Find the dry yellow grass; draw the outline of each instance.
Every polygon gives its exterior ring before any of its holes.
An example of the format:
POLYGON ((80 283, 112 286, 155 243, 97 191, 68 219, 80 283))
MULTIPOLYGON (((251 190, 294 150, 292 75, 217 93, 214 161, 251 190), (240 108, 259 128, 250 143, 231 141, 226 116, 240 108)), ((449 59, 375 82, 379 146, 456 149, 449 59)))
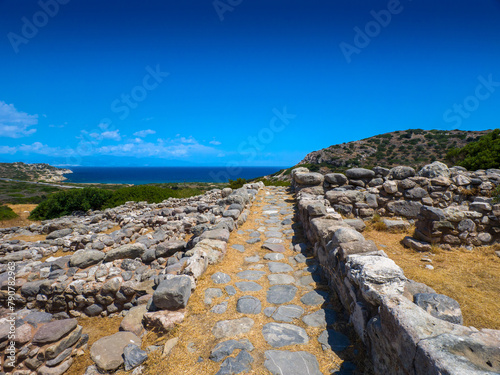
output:
POLYGON ((500 329, 500 259, 495 254, 495 249, 491 247, 476 248, 471 251, 462 248, 449 251, 440 250, 427 253, 419 253, 405 247, 400 243, 406 234, 371 231, 367 231, 363 233, 367 240, 374 240, 377 245, 381 244, 387 246, 381 248, 401 267, 408 278, 427 284, 439 293, 447 295, 458 301, 461 307, 464 319, 464 325, 479 328, 500 329), (430 263, 422 261, 423 256, 432 259, 433 270, 426 269, 425 265, 430 263))
POLYGON ((113 318, 107 317, 106 318, 98 317, 84 318, 78 319, 78 324, 83 327, 83 333, 89 334, 88 348, 82 356, 75 357, 75 361, 66 374, 76 375, 80 375, 84 374, 87 367, 93 364, 93 362, 90 357, 90 348, 94 342, 103 337, 111 335, 119 331, 120 324, 123 318, 118 316, 113 318))
POLYGON ((0 228, 6 228, 18 226, 21 227, 28 226, 32 224, 38 224, 41 222, 36 221, 32 221, 28 219, 28 217, 33 209, 34 210, 37 206, 36 204, 15 204, 17 205, 10 204, 6 205, 11 208, 19 217, 9 220, 0 221, 0 228))
POLYGON ((120 226, 117 225, 107 230, 102 232, 104 234, 109 234, 114 232, 120 229, 121 229, 120 226))

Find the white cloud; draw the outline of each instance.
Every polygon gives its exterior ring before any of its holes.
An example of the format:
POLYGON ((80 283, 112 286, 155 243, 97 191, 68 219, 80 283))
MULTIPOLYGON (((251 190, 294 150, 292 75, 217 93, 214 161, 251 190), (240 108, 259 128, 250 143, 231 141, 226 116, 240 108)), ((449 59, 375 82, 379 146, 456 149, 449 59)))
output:
POLYGON ((30 115, 24 112, 18 111, 13 104, 8 104, 0 100, 0 137, 19 138, 28 136, 36 132, 36 129, 30 127, 38 124, 38 115, 30 115))
POLYGON ((156 134, 156 131, 155 131, 151 129, 145 129, 147 130, 142 130, 134 133, 133 135, 137 137, 146 137, 147 135, 151 135, 156 134))
POLYGON ((99 140, 109 139, 110 140, 120 141, 121 140, 121 136, 119 133, 119 129, 112 131, 107 131, 100 133, 96 133, 96 132, 88 134, 93 138, 99 140))
POLYGON ((16 147, 2 146, 0 146, 0 154, 13 154, 17 152, 17 151, 16 147))
POLYGON ((209 143, 213 145, 221 145, 221 142, 214 139, 215 140, 210 141, 209 143))

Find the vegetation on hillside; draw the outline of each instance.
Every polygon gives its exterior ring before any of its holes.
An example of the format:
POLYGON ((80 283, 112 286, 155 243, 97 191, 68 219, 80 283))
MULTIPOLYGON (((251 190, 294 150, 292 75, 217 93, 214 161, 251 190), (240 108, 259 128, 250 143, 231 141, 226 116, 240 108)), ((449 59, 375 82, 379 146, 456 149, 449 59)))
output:
POLYGON ((58 168, 44 163, 32 164, 28 164, 21 162, 16 162, 14 163, 0 163, 0 178, 6 178, 15 180, 30 181, 39 181, 43 180, 52 181, 61 181, 65 179, 61 174, 71 172, 70 170, 58 168))
POLYGON ((8 220, 16 218, 18 215, 9 207, 8 206, 0 205, 0 221, 3 220, 8 220))
POLYGON ((448 151, 446 158, 453 163, 464 167, 469 170, 473 170, 495 168, 500 168, 500 129, 496 129, 491 132, 481 137, 476 141, 470 143, 464 147, 460 148, 454 148, 448 151))
MULTIPOLYGON (((297 166, 304 166, 312 170, 326 173, 331 172, 342 172, 347 169, 355 167, 372 168, 376 166, 391 167, 402 165, 406 165, 419 168, 436 160, 444 161, 448 150, 455 148, 461 148, 477 140, 489 131, 468 131, 452 130, 448 131, 438 130, 409 129, 404 131, 397 131, 347 143, 333 145, 324 149, 310 153, 297 166)), ((290 170, 279 171, 278 175, 285 176, 289 174, 290 170)))
POLYGON ((137 186, 124 187, 114 191, 90 187, 82 189, 75 189, 58 192, 50 196, 36 207, 31 213, 30 220, 44 220, 51 219, 71 214, 76 211, 100 210, 115 207, 123 204, 128 201, 146 201, 149 203, 158 203, 171 197, 179 198, 183 198, 201 194, 202 190, 194 188, 177 189, 167 188, 151 185, 141 185, 137 186))

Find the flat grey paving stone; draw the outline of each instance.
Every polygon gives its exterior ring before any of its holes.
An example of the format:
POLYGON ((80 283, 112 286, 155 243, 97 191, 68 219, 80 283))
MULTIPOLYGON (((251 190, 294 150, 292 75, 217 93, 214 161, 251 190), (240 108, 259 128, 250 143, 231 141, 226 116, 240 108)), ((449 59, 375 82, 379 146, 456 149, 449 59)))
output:
POLYGON ((280 220, 276 218, 272 219, 268 219, 263 222, 266 224, 276 224, 280 222, 280 220))
POLYGON ((306 305, 318 305, 322 304, 326 301, 327 301, 329 297, 329 293, 324 291, 316 291, 312 290, 314 291, 309 292, 303 296, 300 300, 300 301, 306 305))
POLYGON ((319 364, 316 358, 313 354, 303 351, 293 352, 287 351, 269 350, 265 352, 265 360, 264 365, 269 372, 273 375, 322 375, 319 369, 319 364))
POLYGON ((235 288, 233 286, 229 285, 225 287, 225 290, 228 295, 232 296, 236 294, 237 292, 235 288))
POLYGON ((285 263, 277 262, 270 262, 268 263, 269 271, 272 273, 284 273, 293 271, 293 268, 289 265, 285 263))
POLYGON ((303 254, 297 254, 294 258, 295 261, 299 263, 305 263, 307 259, 303 254))
POLYGON ((223 302, 212 307, 210 311, 213 313, 220 314, 222 314, 226 312, 228 306, 228 302, 226 301, 223 302))
POLYGON ((260 238, 252 238, 245 241, 245 242, 249 244, 253 244, 257 243, 261 241, 260 238))
POLYGON ((252 237, 257 237, 257 238, 261 236, 261 233, 257 231, 254 231, 250 233, 249 236, 252 237))
POLYGON ((263 312, 267 317, 271 317, 274 312, 276 309, 276 307, 266 307, 263 312))
POLYGON ((241 230, 238 230, 237 233, 241 235, 246 233, 244 232, 246 231, 241 230))
POLYGON ((215 272, 211 277, 212 281, 217 284, 224 284, 229 282, 230 280, 231 282, 231 278, 229 275, 222 272, 215 272))
POLYGON ((298 289, 294 286, 290 285, 275 285, 270 287, 267 293, 267 302, 275 304, 281 304, 290 302, 295 296, 298 289))
POLYGON ((284 257, 284 255, 280 253, 269 253, 265 255, 264 254, 264 259, 267 260, 274 260, 272 261, 278 260, 282 260, 284 257))
POLYGON ((306 325, 313 327, 325 327, 332 324, 336 322, 336 314, 334 310, 328 309, 321 309, 317 311, 303 317, 302 320, 306 325))
POLYGON ((236 357, 230 357, 225 360, 221 365, 220 370, 215 375, 231 375, 250 372, 251 368, 251 364, 254 360, 252 356, 246 351, 242 350, 236 357))
POLYGON ((295 325, 284 323, 269 323, 263 326, 262 331, 264 338, 271 346, 275 348, 279 348, 285 346, 299 344, 304 344, 308 343, 309 339, 308 335, 304 329, 295 325))
POLYGON ((244 292, 251 291, 258 291, 262 289, 262 286, 259 284, 255 282, 251 281, 246 281, 248 282, 236 282, 235 284, 237 288, 244 292))
POLYGON ((292 229, 287 229, 289 230, 285 230, 284 229, 283 234, 287 235, 287 239, 288 237, 288 235, 292 235, 296 232, 292 229))
POLYGON ((251 265, 247 268, 257 270, 261 269, 265 267, 263 264, 255 264, 251 265))
POLYGON ((264 249, 277 253, 283 253, 286 251, 285 247, 281 244, 267 243, 266 241, 261 247, 264 249))
POLYGON ((318 338, 319 343, 321 343, 323 350, 332 350, 338 352, 345 350, 350 344, 348 337, 343 334, 332 329, 330 329, 322 332, 318 338))
POLYGON ((245 261, 247 262, 254 263, 259 262, 260 258, 258 255, 253 255, 255 256, 245 257, 245 261))
POLYGON ((298 318, 304 313, 304 309, 301 307, 297 305, 287 305, 283 306, 279 306, 276 310, 272 316, 273 319, 277 321, 286 322, 290 322, 294 319, 298 318))
POLYGON ((247 317, 237 319, 220 321, 215 324, 212 330, 213 335, 217 338, 234 337, 246 333, 251 329, 254 324, 253 320, 247 317))
POLYGON ((266 233, 265 231, 265 236, 269 238, 282 238, 283 234, 281 232, 275 231, 267 231, 266 233))
POLYGON ((295 278, 293 276, 285 274, 272 274, 267 276, 269 281, 271 285, 290 284, 294 283, 295 282, 295 278))
POLYGON ((285 219, 280 223, 283 225, 288 225, 292 224, 292 219, 285 219))
POLYGON ((237 311, 244 314, 258 314, 260 313, 262 309, 260 300, 255 297, 251 296, 243 296, 238 299, 236 307, 237 311))
POLYGON ((292 266, 296 266, 297 264, 297 263, 294 258, 295 257, 290 256, 289 258, 288 256, 288 261, 292 266))
POLYGON ((244 252, 245 250, 245 249, 244 245, 234 244, 236 245, 232 245, 232 247, 236 250, 240 252, 244 252))
POLYGON ((259 280, 262 276, 266 274, 264 271, 249 270, 245 270, 238 273, 237 274, 238 277, 242 279, 249 280, 259 280))
POLYGON ((230 356, 234 350, 242 349, 241 350, 251 351, 255 348, 247 338, 239 340, 235 340, 233 339, 224 341, 216 345, 212 351, 209 357, 212 361, 219 362, 228 356, 230 356))
POLYGON ((265 239, 264 243, 267 244, 279 244, 283 243, 283 240, 278 238, 269 238, 265 239))
POLYGON ((222 297, 223 294, 221 289, 217 288, 207 288, 205 291, 205 296, 204 303, 209 305, 212 303, 212 299, 215 298, 222 297))
POLYGON ((262 213, 265 215, 277 215, 279 211, 277 210, 264 210, 262 213))
POLYGON ((299 279, 299 283, 304 286, 308 285, 314 282, 312 275, 305 275, 307 276, 303 276, 299 279))

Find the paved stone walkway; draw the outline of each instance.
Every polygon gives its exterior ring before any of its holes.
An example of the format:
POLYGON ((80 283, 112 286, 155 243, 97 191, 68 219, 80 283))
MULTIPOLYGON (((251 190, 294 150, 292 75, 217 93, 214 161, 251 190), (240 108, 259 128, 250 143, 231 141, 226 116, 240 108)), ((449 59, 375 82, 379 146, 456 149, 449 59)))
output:
POLYGON ((288 375, 351 374, 352 363, 343 363, 340 357, 350 345, 349 339, 337 330, 337 313, 332 309, 328 287, 321 284, 317 262, 301 244, 301 234, 294 224, 293 198, 284 188, 268 187, 258 194, 246 223, 231 235, 226 257, 220 264, 210 267, 199 283, 188 305, 187 318, 173 335, 179 337, 179 342, 165 361, 161 368, 176 374, 271 374, 288 375))

